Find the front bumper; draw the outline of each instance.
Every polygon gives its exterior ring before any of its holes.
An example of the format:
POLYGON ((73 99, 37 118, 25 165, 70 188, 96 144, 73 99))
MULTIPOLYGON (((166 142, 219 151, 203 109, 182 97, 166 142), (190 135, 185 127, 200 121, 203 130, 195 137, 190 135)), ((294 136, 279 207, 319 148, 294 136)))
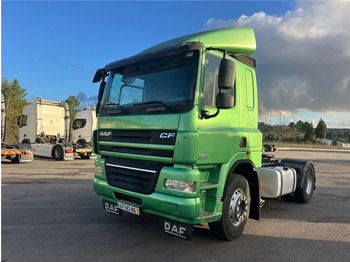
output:
MULTIPOLYGON (((178 192, 165 189, 164 184, 165 179, 170 178, 170 174, 169 169, 174 169, 172 168, 165 168, 161 172, 158 179, 156 187, 154 192, 150 194, 143 194, 130 191, 110 186, 105 177, 95 174, 93 185, 94 190, 100 198, 116 203, 119 202, 123 202, 140 208, 141 212, 163 217, 190 224, 198 224, 202 222, 202 219, 200 215, 200 197, 197 188, 197 192, 190 193, 178 192), (137 202, 130 201, 123 199, 118 199, 119 196, 126 196, 140 200, 137 204, 137 202)), ((191 181, 194 181, 198 171, 185 169, 186 170, 183 176, 190 177, 191 181), (188 175, 189 171, 192 175, 188 175)), ((181 172, 180 169, 174 168, 176 174, 172 173, 173 177, 179 178, 181 172)), ((199 174, 197 179, 199 180, 199 174)))

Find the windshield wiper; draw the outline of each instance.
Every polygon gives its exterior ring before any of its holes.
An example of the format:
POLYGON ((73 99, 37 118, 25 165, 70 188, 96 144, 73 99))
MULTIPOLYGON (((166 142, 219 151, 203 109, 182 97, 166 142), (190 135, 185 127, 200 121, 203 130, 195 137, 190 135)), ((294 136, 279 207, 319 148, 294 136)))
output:
POLYGON ((142 105, 157 104, 161 104, 163 107, 164 108, 160 107, 149 108, 148 107, 147 112, 160 112, 165 111, 166 108, 172 112, 176 112, 176 110, 163 102, 164 101, 158 100, 152 100, 154 101, 150 101, 135 103, 132 105, 137 106, 142 105))
POLYGON ((115 106, 120 110, 109 110, 108 113, 111 114, 118 114, 124 112, 122 113, 128 114, 128 113, 127 109, 126 109, 119 104, 117 103, 108 103, 105 105, 102 106, 115 106))

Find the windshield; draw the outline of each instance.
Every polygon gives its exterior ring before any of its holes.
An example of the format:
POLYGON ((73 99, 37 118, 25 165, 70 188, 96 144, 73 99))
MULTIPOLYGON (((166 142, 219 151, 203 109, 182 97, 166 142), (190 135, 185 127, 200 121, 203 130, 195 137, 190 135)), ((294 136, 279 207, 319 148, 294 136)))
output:
POLYGON ((117 68, 109 72, 106 87, 103 96, 101 106, 101 114, 103 110, 109 110, 114 107, 117 109, 118 114, 154 112, 176 112, 183 111, 184 105, 193 107, 198 64, 198 50, 178 54, 140 62, 117 68), (164 109, 162 110, 148 110, 155 107, 164 109))

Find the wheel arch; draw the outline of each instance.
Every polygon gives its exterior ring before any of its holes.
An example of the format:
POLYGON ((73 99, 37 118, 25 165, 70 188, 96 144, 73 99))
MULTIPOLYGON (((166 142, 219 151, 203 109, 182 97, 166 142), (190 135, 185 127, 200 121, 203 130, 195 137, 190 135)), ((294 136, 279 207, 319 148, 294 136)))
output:
POLYGON ((87 141, 83 138, 81 138, 77 140, 77 143, 81 145, 86 145, 87 143, 87 141))

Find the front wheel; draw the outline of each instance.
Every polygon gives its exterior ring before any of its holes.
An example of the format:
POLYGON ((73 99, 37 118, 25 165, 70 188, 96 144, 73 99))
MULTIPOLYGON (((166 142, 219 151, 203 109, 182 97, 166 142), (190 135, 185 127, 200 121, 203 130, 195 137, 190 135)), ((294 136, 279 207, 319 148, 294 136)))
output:
POLYGON ((251 199, 249 185, 245 177, 236 174, 232 174, 228 179, 225 187, 224 194, 222 216, 220 220, 216 222, 209 223, 209 227, 213 234, 222 239, 227 240, 232 240, 236 238, 242 234, 248 219, 249 215, 251 199))
POLYGON ((81 159, 90 159, 91 155, 91 152, 87 152, 86 155, 82 154, 80 155, 81 159))

